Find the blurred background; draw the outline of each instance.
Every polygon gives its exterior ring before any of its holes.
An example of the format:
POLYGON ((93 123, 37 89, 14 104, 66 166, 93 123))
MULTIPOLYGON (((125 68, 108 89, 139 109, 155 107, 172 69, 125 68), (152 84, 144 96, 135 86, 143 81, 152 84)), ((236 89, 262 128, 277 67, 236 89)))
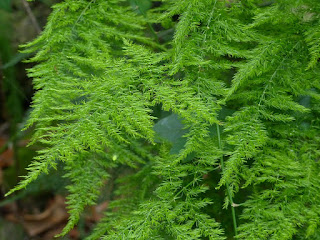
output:
MULTIPOLYGON (((22 48, 18 46, 33 40, 45 26, 47 18, 51 11, 51 6, 60 0, 38 0, 30 3, 25 0, 0 0, 0 236, 0 240, 52 239, 58 234, 66 223, 68 216, 64 202, 66 180, 63 177, 63 170, 59 169, 49 175, 42 176, 28 188, 5 198, 5 193, 19 182, 20 177, 26 174, 26 168, 41 147, 40 145, 27 146, 32 134, 32 129, 21 131, 30 111, 29 107, 32 100, 33 91, 31 79, 27 77, 27 69, 33 66, 25 61, 30 55, 20 52, 22 48)), ((107 206, 108 202, 102 200, 98 205, 87 210, 80 221, 79 225, 67 236, 61 239, 83 239, 94 225, 101 217, 103 211, 107 206)))

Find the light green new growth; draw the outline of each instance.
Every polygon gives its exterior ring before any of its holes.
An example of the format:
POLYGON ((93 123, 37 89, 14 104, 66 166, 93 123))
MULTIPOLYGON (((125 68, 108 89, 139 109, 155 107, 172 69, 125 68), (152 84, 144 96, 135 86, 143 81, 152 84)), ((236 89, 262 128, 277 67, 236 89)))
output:
POLYGON ((24 46, 26 52, 37 52, 31 61, 38 64, 28 71, 36 89, 31 116, 26 127, 35 126, 33 141, 46 145, 28 169, 30 173, 8 194, 26 187, 42 173, 47 173, 62 163, 70 181, 68 201, 70 218, 61 235, 67 234, 78 222, 86 206, 95 204, 108 177, 120 178, 115 172, 124 167, 130 175, 118 180, 112 201, 106 215, 87 239, 143 239, 183 240, 208 239, 212 240, 233 239, 253 240, 320 239, 320 178, 319 174, 320 140, 320 0, 281 1, 255 0, 232 1, 228 0, 172 0, 154 1, 154 6, 147 11, 136 9, 142 1, 108 0, 66 0, 54 6, 44 31, 36 40, 24 46))

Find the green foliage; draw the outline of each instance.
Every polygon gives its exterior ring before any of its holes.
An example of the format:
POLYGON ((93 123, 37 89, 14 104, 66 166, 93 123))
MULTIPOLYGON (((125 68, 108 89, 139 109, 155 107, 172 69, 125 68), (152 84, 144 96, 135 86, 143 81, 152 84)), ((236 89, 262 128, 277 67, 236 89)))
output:
POLYGON ((29 76, 34 78, 35 93, 32 112, 27 127, 35 125, 36 129, 33 140, 47 145, 29 167, 29 173, 12 192, 24 188, 42 174, 62 164, 71 183, 67 188, 70 193, 68 199, 70 219, 62 234, 66 234, 78 221, 85 206, 95 204, 109 174, 118 179, 112 201, 104 219, 98 224, 89 239, 233 239, 257 240, 320 239, 319 225, 320 213, 320 180, 319 176, 320 112, 320 68, 318 61, 320 55, 319 26, 320 2, 316 0, 282 1, 245 0, 241 1, 206 0, 165 1, 153 5, 149 1, 99 0, 67 0, 55 5, 45 29, 37 39, 24 46, 27 52, 38 51, 30 61, 39 63, 29 71, 29 76), (130 175, 121 179, 122 172, 130 175))

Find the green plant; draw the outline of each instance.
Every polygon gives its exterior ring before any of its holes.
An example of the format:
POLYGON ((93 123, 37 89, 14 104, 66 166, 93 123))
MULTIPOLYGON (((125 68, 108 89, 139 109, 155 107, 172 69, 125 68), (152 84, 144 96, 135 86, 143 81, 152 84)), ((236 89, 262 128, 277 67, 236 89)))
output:
POLYGON ((147 1, 97 0, 68 0, 55 5, 44 31, 36 40, 24 46, 27 52, 38 51, 30 61, 39 63, 28 72, 34 80, 35 93, 32 113, 27 126, 37 126, 33 140, 47 145, 29 167, 29 173, 12 192, 25 187, 42 173, 55 168, 62 163, 70 181, 68 200, 70 219, 62 234, 66 234, 78 221, 85 206, 94 204, 108 177, 118 178, 123 172, 130 173, 117 184, 114 200, 104 218, 87 239, 247 239, 320 239, 319 225, 320 209, 319 147, 320 141, 319 102, 320 4, 318 0, 278 1, 250 0, 239 1, 209 0, 161 1, 152 6, 147 1))

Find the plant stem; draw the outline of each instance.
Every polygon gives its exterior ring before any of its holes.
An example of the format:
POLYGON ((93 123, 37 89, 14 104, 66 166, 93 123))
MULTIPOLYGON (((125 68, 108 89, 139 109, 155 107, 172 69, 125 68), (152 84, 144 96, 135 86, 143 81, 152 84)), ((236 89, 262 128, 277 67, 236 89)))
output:
POLYGON ((31 20, 32 23, 38 34, 42 33, 41 32, 41 28, 34 15, 27 1, 26 3, 26 0, 22 0, 22 3, 28 15, 31 20))
MULTIPOLYGON (((147 23, 148 27, 156 42, 159 43, 159 39, 157 34, 152 26, 148 20, 147 23)), ((141 15, 143 15, 144 18, 147 19, 147 16, 145 12, 143 11, 142 10, 140 4, 136 1, 138 0, 134 0, 134 2, 137 7, 137 9, 141 15)))
MULTIPOLYGON (((234 204, 231 192, 230 187, 227 181, 226 184, 227 193, 231 207, 233 223, 234 231, 236 237, 237 235, 237 227, 236 216, 234 204)), ((221 137, 220 132, 220 128, 218 124, 216 124, 217 129, 218 143, 219 149, 222 150, 221 137)), ((220 161, 221 169, 223 173, 224 171, 224 163, 223 156, 221 156, 220 161)))

